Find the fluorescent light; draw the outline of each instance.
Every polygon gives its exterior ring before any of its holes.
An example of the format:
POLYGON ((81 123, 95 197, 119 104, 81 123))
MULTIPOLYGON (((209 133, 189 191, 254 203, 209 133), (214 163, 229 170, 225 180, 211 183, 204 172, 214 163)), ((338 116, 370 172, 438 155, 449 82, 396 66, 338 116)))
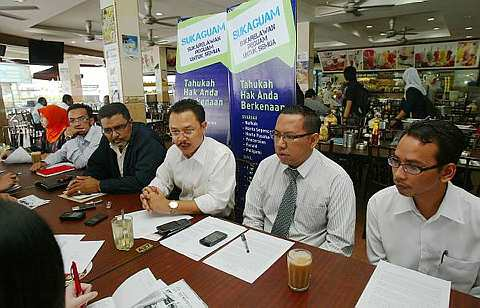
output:
POLYGON ((366 25, 367 30, 368 29, 373 28, 373 26, 371 25, 366 25))
POLYGON ((469 39, 473 37, 471 35, 467 35, 465 38, 469 39))
POLYGON ((433 17, 431 17, 426 20, 429 22, 433 21, 436 19, 433 17))
POLYGON ((71 41, 72 44, 75 44, 77 42, 75 41, 71 41))
POLYGON ((433 30, 439 30, 441 28, 438 27, 434 27, 433 30))
POLYGON ((384 32, 380 33, 381 36, 386 36, 386 33, 382 33, 384 32))
POLYGON ((164 14, 160 12, 156 12, 155 15, 157 16, 161 16, 164 14))
POLYGON ((467 27, 465 27, 465 30, 471 30, 474 28, 470 26, 467 27))

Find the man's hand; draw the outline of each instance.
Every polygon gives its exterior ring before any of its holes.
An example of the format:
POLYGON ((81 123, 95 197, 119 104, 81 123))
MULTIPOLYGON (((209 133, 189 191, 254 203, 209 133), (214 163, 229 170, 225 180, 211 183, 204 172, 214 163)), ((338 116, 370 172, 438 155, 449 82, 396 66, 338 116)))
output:
POLYGON ((92 287, 92 285, 83 283, 81 283, 81 287, 83 291, 83 294, 76 297, 73 282, 66 288, 65 289, 65 308, 79 308, 86 304, 91 300, 95 298, 98 294, 99 293, 95 291, 91 291, 92 287))
POLYGON ((17 178, 15 173, 9 172, 2 176, 0 176, 0 192, 8 189, 14 185, 16 182, 17 184, 17 178))
POLYGON ((42 162, 39 162, 35 163, 31 166, 30 170, 33 172, 35 172, 46 167, 48 163, 40 161, 42 162))
POLYGON ((67 188, 67 190, 66 194, 70 196, 76 194, 88 194, 100 192, 100 181, 92 177, 88 176, 78 176, 73 180, 72 180, 67 188))
POLYGON ((17 202, 17 199, 16 198, 11 196, 7 193, 0 193, 0 200, 4 201, 8 201, 17 202))
POLYGON ((140 199, 142 203, 142 207, 150 213, 154 212, 162 214, 170 214, 170 209, 168 205, 169 201, 157 187, 149 186, 144 188, 141 195, 140 194, 140 199))
POLYGON ((66 128, 64 133, 67 138, 71 139, 73 138, 78 134, 79 130, 76 129, 72 126, 70 126, 66 128))

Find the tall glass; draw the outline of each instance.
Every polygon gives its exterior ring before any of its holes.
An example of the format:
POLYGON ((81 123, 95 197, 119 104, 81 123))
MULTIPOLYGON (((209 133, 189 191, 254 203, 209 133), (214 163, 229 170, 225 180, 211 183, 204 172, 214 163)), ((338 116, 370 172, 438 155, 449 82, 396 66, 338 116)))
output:
POLYGON ((111 222, 112 226, 112 230, 114 242, 117 249, 120 250, 127 251, 132 248, 134 243, 133 234, 133 218, 129 216, 124 216, 122 220, 122 216, 118 216, 113 218, 111 222))
POLYGON ((303 249, 293 249, 288 252, 287 256, 288 276, 288 284, 291 289, 295 291, 305 291, 309 288, 310 284, 311 277, 312 255, 309 250, 303 249))

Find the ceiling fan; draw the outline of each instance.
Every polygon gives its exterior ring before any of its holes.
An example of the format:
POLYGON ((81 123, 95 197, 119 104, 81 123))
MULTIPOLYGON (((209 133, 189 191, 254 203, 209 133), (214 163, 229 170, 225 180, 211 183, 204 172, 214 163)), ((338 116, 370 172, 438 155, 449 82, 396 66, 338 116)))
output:
POLYGON ((32 10, 36 10, 40 9, 36 6, 0 6, 0 16, 3 17, 9 18, 21 21, 24 21, 28 19, 16 15, 10 14, 1 11, 17 11, 32 10))
POLYGON ((147 38, 146 42, 147 46, 163 45, 170 43, 168 42, 170 41, 166 40, 155 41, 153 37, 153 29, 148 29, 147 34, 147 38))
POLYGON ((368 0, 361 0, 357 1, 353 0, 348 0, 345 4, 341 5, 333 4, 329 4, 328 1, 324 4, 320 4, 320 6, 323 6, 335 8, 340 8, 341 10, 326 13, 318 16, 319 17, 331 15, 344 12, 345 13, 350 13, 354 15, 355 16, 362 16, 361 11, 369 9, 378 8, 382 8, 391 7, 395 6, 395 4, 373 5, 362 5, 363 3, 367 1, 368 0))
POLYGON ((92 20, 85 20, 85 30, 76 29, 72 28, 67 28, 50 26, 38 25, 34 26, 27 31, 37 33, 58 36, 70 36, 73 34, 85 38, 85 42, 91 42, 97 40, 102 40, 101 33, 92 31, 92 20))
POLYGON ((139 13, 139 16, 144 24, 147 25, 159 24, 160 25, 172 27, 176 27, 176 22, 175 24, 164 22, 163 21, 165 20, 176 19, 180 18, 180 16, 176 16, 157 18, 152 15, 152 0, 144 0, 144 5, 146 13, 145 15, 139 13))
POLYGON ((391 18, 389 21, 389 29, 385 31, 386 35, 386 38, 390 38, 394 37, 398 35, 404 35, 402 36, 409 35, 415 35, 419 33, 414 32, 410 32, 415 29, 407 26, 406 26, 402 29, 399 30, 395 29, 395 18, 391 18))

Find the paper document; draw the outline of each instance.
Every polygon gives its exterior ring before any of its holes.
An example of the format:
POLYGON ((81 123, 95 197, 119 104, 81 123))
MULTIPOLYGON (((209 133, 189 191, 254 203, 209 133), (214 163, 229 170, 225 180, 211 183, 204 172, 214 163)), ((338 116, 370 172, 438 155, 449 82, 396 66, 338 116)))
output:
POLYGON ((103 245, 104 241, 76 241, 72 240, 67 242, 61 247, 61 251, 64 265, 64 269, 65 273, 70 273, 70 267, 73 260, 76 263, 78 271, 81 272, 85 271, 88 265, 93 259, 102 245, 103 245))
POLYGON ((385 307, 394 308, 398 307, 421 308, 448 308, 451 288, 451 282, 423 274, 419 272, 401 267, 384 261, 380 261, 377 266, 361 296, 356 305, 357 308, 376 308, 385 307))
POLYGON ((245 227, 216 218, 209 216, 180 232, 171 236, 164 240, 160 241, 162 245, 178 252, 196 261, 198 261, 245 231, 245 227), (226 238, 212 247, 207 247, 200 244, 199 240, 215 231, 220 231, 228 235, 226 238))
POLYGON ((55 238, 60 248, 61 248, 70 242, 80 242, 82 238, 86 237, 85 236, 85 234, 57 234, 59 235, 54 235, 55 238))
POLYGON ((249 248, 249 253, 247 253, 245 244, 240 237, 236 239, 224 247, 214 254, 203 261, 204 263, 247 282, 252 283, 259 277, 278 259, 295 243, 293 242, 278 238, 253 230, 249 230, 244 234, 249 248))
POLYGON ((72 196, 68 196, 64 193, 60 195, 57 195, 62 198, 80 203, 84 203, 86 202, 102 196, 106 195, 105 193, 101 193, 85 194, 76 195, 72 196))
POLYGON ((154 298, 148 301, 143 301, 139 304, 134 307, 137 308, 197 308, 208 307, 203 301, 190 287, 183 279, 176 282, 167 287, 162 289, 157 292, 154 298))
MULTIPOLYGON (((156 227, 163 224, 173 221, 181 219, 191 219, 193 216, 185 215, 163 215, 154 213, 150 214, 145 210, 136 211, 126 214, 133 218, 133 228, 134 238, 136 239, 151 235, 157 231, 156 227)), ((158 236, 157 240, 160 238, 158 236)))
POLYGON ((31 155, 22 147, 19 147, 8 156, 4 162, 7 164, 12 164, 19 163, 17 164, 24 163, 32 163, 31 155))
POLYGON ((31 195, 17 199, 17 202, 29 208, 30 209, 34 209, 40 206, 50 203, 51 200, 42 199, 34 195, 31 195))

